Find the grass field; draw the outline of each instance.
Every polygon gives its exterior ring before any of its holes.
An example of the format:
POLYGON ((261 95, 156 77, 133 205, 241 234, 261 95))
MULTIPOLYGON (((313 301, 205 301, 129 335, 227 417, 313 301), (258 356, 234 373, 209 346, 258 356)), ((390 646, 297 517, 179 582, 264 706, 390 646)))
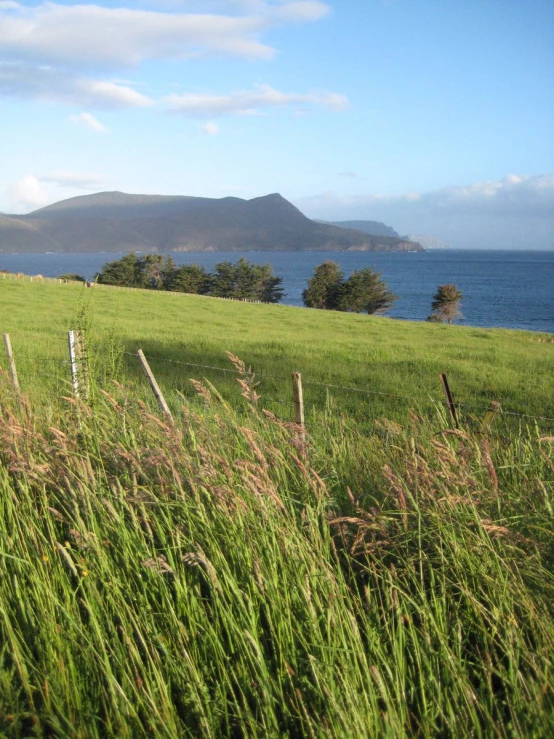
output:
MULTIPOLYGON (((43 386, 51 388, 53 375, 57 391, 62 389, 59 378, 68 378, 68 368, 53 360, 67 360, 67 329, 87 323, 91 346, 96 345, 97 372, 101 374, 120 351, 134 353, 140 346, 152 360, 152 368, 171 402, 178 399, 174 390, 191 393, 188 377, 206 377, 224 390, 235 381, 221 373, 203 368, 192 369, 165 361, 179 361, 230 369, 224 352, 229 350, 249 364, 262 382, 259 388, 265 403, 275 411, 291 414, 290 373, 302 372, 307 407, 323 408, 328 396, 326 389, 306 383, 317 382, 369 390, 369 395, 331 389, 336 405, 363 420, 384 414, 405 418, 407 409, 417 404, 428 412, 437 402, 443 404, 438 374, 446 372, 456 399, 465 406, 462 411, 483 416, 491 400, 500 402, 507 411, 554 418, 554 336, 520 331, 490 330, 430 324, 332 312, 243 303, 175 294, 96 287, 91 291, 75 284, 0 282, 1 331, 10 333, 22 383, 29 391, 43 386), (395 399, 378 393, 409 396, 395 399)), ((141 377, 136 359, 123 354, 125 373, 130 379, 141 377)))
POLYGON ((554 430, 550 421, 512 416, 481 428, 484 410, 493 398, 517 413, 553 417, 553 337, 519 332, 477 330, 171 295, 59 285, 0 282, 1 329, 11 335, 25 397, 19 404, 6 372, 0 373, 0 736, 134 737, 360 737, 551 737, 554 732, 554 430), (71 399, 65 332, 73 326, 86 330, 93 393, 88 403, 71 399), (291 422, 290 372, 297 369, 309 380, 408 396, 400 398, 305 385, 309 408, 306 441, 291 422), (172 404, 174 424, 160 416, 132 354, 141 345, 172 404), (476 406, 463 410, 461 430, 452 429, 443 411, 438 372, 446 371, 458 399, 476 406), (224 350, 232 351, 263 376, 256 388, 249 373, 224 373, 174 363, 181 361, 232 369, 224 350), (194 388, 188 378, 208 379, 194 388))

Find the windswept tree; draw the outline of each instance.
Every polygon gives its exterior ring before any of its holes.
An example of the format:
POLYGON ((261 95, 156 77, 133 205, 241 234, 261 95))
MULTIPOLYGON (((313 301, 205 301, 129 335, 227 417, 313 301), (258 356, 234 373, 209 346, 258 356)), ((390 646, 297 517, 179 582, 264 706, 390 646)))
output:
POLYGON ((217 297, 229 297, 250 300, 259 300, 265 302, 278 302, 283 295, 282 278, 275 276, 270 265, 256 265, 242 258, 235 264, 228 262, 222 262, 215 265, 215 270, 211 276, 211 283, 210 294, 217 297))
POLYGON ((337 309, 340 289, 343 283, 344 274, 337 263, 331 260, 327 260, 314 268, 314 276, 307 282, 307 287, 302 294, 303 301, 305 306, 313 308, 333 310, 337 309))
POLYGON ((149 289, 163 289, 164 283, 175 269, 175 264, 172 257, 165 257, 159 254, 147 254, 138 258, 136 274, 137 287, 149 289))
POLYGON ((152 289, 162 289, 164 282, 170 273, 176 268, 172 258, 157 254, 148 254, 139 257, 134 253, 130 253, 119 259, 105 264, 95 278, 99 283, 129 287, 152 289))
POLYGON ((282 278, 274 275, 272 268, 269 264, 261 265, 251 263, 241 257, 237 263, 223 262, 216 265, 214 273, 209 273, 200 265, 185 265, 177 267, 172 258, 157 254, 147 254, 140 257, 131 252, 118 260, 105 264, 97 275, 97 281, 102 284, 106 284, 137 288, 156 289, 266 302, 277 302, 283 297, 282 278))
POLYGON ((211 275, 212 282, 210 294, 216 297, 225 297, 223 298, 235 297, 235 273, 233 263, 226 261, 215 265, 214 271, 211 275))
POLYGON ((270 303, 276 303, 280 301, 284 294, 284 290, 282 286, 283 280, 282 278, 274 275, 270 265, 268 264, 261 267, 259 289, 259 301, 270 303))
POLYGON ((447 322, 449 325, 454 320, 462 316, 460 308, 461 302, 463 296, 460 290, 453 284, 447 284, 443 285, 439 285, 431 303, 432 312, 427 319, 428 321, 442 323, 447 322))
POLYGON ((364 268, 360 270, 355 270, 341 286, 339 293, 338 310, 358 313, 362 312, 370 314, 382 313, 389 309, 398 297, 389 289, 379 273, 370 268, 364 268))
POLYGON ((139 257, 134 253, 129 253, 120 259, 104 264, 100 271, 96 276, 97 282, 103 284, 114 285, 128 287, 138 287, 140 269, 139 264, 139 257))
POLYGON ((315 268, 314 273, 302 295, 304 303, 307 307, 353 312, 381 313, 387 310, 395 301, 396 297, 381 278, 380 274, 369 268, 354 271, 348 279, 344 280, 344 274, 337 263, 332 261, 326 261, 315 268))
POLYGON ((191 264, 174 268, 164 279, 163 288, 164 290, 194 294, 205 294, 209 293, 211 284, 210 276, 202 266, 195 264, 191 264))

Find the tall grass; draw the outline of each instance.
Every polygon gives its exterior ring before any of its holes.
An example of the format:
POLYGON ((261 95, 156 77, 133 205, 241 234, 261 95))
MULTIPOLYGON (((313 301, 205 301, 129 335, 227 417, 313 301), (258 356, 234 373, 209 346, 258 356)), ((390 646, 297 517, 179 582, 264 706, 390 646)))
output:
POLYGON ((297 427, 265 410, 250 374, 242 373, 236 393, 242 403, 228 403, 211 383, 197 382, 193 399, 182 396, 174 424, 165 423, 122 378, 95 389, 90 406, 68 397, 63 408, 17 404, 4 377, 0 391, 0 728, 4 736, 115 737, 468 737, 548 737, 554 730, 553 672, 554 629, 553 438, 532 430, 500 437, 479 431, 450 431, 439 416, 422 417, 413 411, 403 424, 383 418, 365 430, 351 417, 333 412, 332 402, 312 412, 311 434, 304 443, 297 427))

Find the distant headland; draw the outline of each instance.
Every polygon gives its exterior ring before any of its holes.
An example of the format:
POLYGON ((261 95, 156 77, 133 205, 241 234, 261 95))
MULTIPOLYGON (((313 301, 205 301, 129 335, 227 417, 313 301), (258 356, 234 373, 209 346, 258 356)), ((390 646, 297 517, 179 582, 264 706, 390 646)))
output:
POLYGON ((143 251, 153 252, 222 251, 324 251, 337 252, 350 251, 387 252, 424 250, 420 244, 398 236, 394 230, 384 224, 371 221, 349 222, 340 225, 311 220, 278 193, 248 200, 232 197, 217 199, 199 197, 128 194, 120 192, 102 192, 67 199, 24 215, 0 215, 0 253, 29 253, 62 252, 69 253, 143 251))

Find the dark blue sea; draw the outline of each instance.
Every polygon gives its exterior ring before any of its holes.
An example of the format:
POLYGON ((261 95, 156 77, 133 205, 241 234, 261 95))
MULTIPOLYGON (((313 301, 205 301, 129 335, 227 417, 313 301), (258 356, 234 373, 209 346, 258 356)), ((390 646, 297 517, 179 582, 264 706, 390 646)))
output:
MULTIPOLYGON (((337 261, 347 276, 354 269, 372 267, 381 273, 391 289, 399 296, 388 316, 410 320, 424 320, 429 313, 432 297, 439 284, 455 283, 463 293, 462 309, 463 317, 458 323, 475 326, 515 328, 554 333, 554 251, 431 250, 423 253, 387 253, 271 252, 219 253, 201 252, 175 253, 171 255, 178 264, 196 263, 210 269, 220 261, 235 261, 242 256, 253 262, 271 264, 275 273, 283 278, 286 295, 282 302, 294 305, 302 305, 301 294, 316 265, 328 258, 337 261)), ((91 280, 105 262, 120 258, 124 253, 53 254, 18 254, 0 255, 0 269, 54 277, 67 272, 79 273, 91 280)))

